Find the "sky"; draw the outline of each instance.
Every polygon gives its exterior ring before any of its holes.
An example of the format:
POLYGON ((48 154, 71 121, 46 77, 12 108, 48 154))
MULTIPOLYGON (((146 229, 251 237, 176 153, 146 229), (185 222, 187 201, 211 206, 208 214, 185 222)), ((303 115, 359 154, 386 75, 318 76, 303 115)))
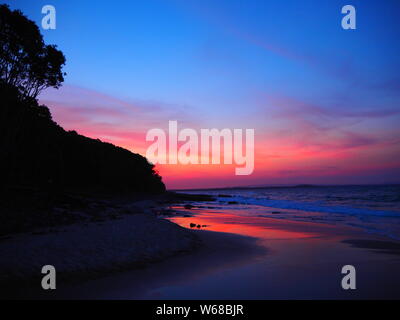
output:
POLYGON ((144 155, 151 142, 145 141, 146 133, 153 128, 167 129, 169 120, 177 120, 179 128, 255 129, 255 156, 254 173, 246 176, 235 176, 234 165, 198 165, 168 164, 155 166, 169 189, 291 184, 347 184, 400 183, 400 46, 399 1, 392 0, 288 0, 155 0, 103 1, 53 0, 39 1, 4 1, 13 9, 19 9, 41 27, 43 5, 52 4, 56 9, 56 30, 41 30, 47 44, 56 44, 68 59, 64 70, 67 74, 62 88, 45 90, 39 97, 41 102, 49 106, 54 120, 68 130, 75 130, 81 134, 107 141, 144 155), (344 30, 341 25, 343 5, 352 4, 356 10, 356 30, 344 30))

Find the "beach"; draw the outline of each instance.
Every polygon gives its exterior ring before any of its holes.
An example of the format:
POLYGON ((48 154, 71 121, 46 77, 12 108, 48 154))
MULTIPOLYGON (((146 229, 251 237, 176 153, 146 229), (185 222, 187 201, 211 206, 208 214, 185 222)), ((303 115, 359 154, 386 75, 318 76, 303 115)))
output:
MULTIPOLYGON (((29 249, 10 252, 7 259, 10 270, 13 264, 21 267, 17 273, 21 275, 33 261, 43 263, 54 260, 60 281, 56 291, 44 291, 36 284, 13 289, 12 294, 20 298, 51 299, 376 299, 400 297, 400 281, 397 276, 400 265, 400 242, 389 237, 367 232, 362 228, 348 225, 328 223, 315 219, 316 213, 297 210, 296 216, 314 217, 308 221, 297 221, 291 217, 292 211, 287 211, 288 219, 278 217, 286 212, 282 208, 279 215, 275 208, 239 205, 233 201, 196 201, 174 202, 169 201, 161 207, 159 202, 152 203, 153 212, 130 215, 116 220, 110 219, 92 226, 73 225, 58 233, 21 235, 0 242, 0 251, 4 254, 11 244, 29 249), (353 265, 357 272, 357 290, 345 290, 341 287, 342 267, 346 265, 353 265), (55 239, 62 239, 63 247, 58 247, 55 239), (258 215, 260 210, 271 215, 258 215), (249 211, 257 214, 249 216, 249 211)), ((150 203, 144 203, 147 209, 150 203)))
MULTIPOLYGON (((7 288, 22 284, 34 285, 41 276, 40 271, 44 265, 53 265, 58 272, 58 280, 67 282, 93 278, 112 272, 139 267, 184 252, 190 251, 199 245, 197 237, 187 230, 165 219, 159 218, 160 212, 169 212, 165 203, 171 202, 170 195, 140 195, 137 199, 133 196, 123 197, 108 197, 102 200, 98 195, 94 197, 59 194, 56 204, 49 201, 45 209, 24 204, 16 206, 3 206, 4 215, 0 238, 0 283, 7 288), (36 224, 25 222, 31 220, 33 216, 36 220, 36 224)), ((42 195, 34 197, 38 201, 43 199, 42 195)), ((174 201, 178 201, 173 195, 174 201)))
MULTIPOLYGON (((58 1, 45 5, 40 1, 4 0, 0 7, 0 300, 161 300, 148 303, 164 307, 158 314, 168 315, 163 300, 239 300, 239 304, 212 302, 210 315, 234 317, 242 300, 261 300, 261 313, 269 314, 264 300, 400 299, 400 118, 399 1, 361 1, 349 6, 340 1, 159 1, 119 1, 117 15, 106 1, 58 1)), ((142 302, 136 302, 132 312, 139 314, 142 302)), ((253 314, 250 309, 241 315, 249 319, 253 314)))

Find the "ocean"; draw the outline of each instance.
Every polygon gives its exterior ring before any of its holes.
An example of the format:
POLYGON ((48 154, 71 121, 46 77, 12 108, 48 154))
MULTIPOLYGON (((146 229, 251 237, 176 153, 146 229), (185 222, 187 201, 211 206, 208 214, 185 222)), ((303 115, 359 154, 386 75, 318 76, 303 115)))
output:
POLYGON ((347 225, 361 228, 368 232, 380 234, 396 239, 400 239, 400 185, 362 185, 328 186, 299 185, 301 186, 275 187, 235 188, 200 190, 185 190, 184 193, 203 194, 208 194, 216 197, 218 205, 225 208, 229 207, 233 214, 263 217, 272 217, 278 219, 285 219, 347 225))

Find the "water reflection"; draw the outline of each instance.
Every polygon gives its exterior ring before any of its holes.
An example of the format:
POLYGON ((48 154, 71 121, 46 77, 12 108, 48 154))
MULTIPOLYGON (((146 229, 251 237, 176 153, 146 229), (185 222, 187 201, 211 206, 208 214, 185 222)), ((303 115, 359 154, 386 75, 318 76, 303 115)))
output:
POLYGON ((169 218, 169 220, 185 228, 191 228, 195 225, 194 230, 198 225, 202 229, 213 231, 237 234, 247 236, 263 239, 298 239, 316 237, 320 236, 319 232, 309 227, 307 232, 303 231, 305 225, 309 225, 309 223, 280 221, 280 220, 262 217, 255 217, 233 214, 222 211, 218 212, 206 211, 200 211, 190 217, 175 217, 169 218))

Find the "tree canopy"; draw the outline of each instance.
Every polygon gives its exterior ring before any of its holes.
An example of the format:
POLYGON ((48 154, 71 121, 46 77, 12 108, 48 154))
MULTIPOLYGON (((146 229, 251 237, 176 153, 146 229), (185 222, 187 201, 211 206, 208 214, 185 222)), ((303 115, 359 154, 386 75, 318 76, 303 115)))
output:
POLYGON ((46 45, 37 25, 26 17, 20 10, 10 10, 9 5, 0 5, 0 81, 8 85, 15 86, 24 97, 36 98, 43 89, 50 87, 59 88, 64 80, 65 73, 62 72, 62 68, 65 64, 66 59, 62 52, 54 45, 46 45))

